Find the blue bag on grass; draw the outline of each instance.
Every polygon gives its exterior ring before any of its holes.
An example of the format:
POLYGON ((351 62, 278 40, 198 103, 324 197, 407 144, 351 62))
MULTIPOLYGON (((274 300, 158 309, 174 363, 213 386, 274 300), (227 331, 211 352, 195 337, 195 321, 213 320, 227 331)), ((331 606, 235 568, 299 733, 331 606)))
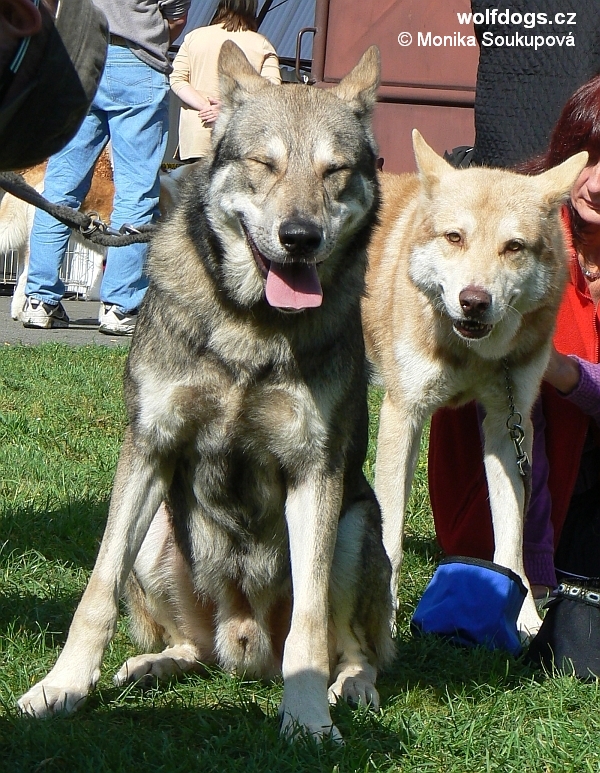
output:
POLYGON ((434 633, 462 645, 472 646, 481 645, 491 649, 504 649, 515 655, 520 654, 522 646, 516 624, 518 616, 527 592, 521 578, 509 569, 487 561, 467 557, 451 556, 441 561, 416 608, 411 623, 413 633, 434 633))

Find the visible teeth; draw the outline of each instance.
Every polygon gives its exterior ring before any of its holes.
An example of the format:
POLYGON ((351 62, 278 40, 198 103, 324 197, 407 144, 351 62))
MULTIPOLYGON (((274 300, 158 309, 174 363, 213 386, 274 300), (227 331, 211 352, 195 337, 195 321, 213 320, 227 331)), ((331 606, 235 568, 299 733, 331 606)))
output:
POLYGON ((454 320, 454 327, 458 334, 461 335, 477 337, 487 337, 490 333, 492 329, 492 325, 468 319, 454 320))

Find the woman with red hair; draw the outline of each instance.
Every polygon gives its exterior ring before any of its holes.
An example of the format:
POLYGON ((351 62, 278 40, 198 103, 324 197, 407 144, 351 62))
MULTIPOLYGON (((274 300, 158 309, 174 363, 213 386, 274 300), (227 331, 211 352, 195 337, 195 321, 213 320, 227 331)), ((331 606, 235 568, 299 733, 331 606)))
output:
MULTIPOLYGON (((517 170, 531 174, 550 169, 583 149, 589 153, 589 162, 575 183, 562 214, 569 259, 569 277, 555 329, 553 352, 533 415, 534 427, 532 493, 524 530, 524 565, 535 596, 542 597, 557 584, 557 571, 561 579, 575 575, 599 588, 600 581, 600 368, 598 304, 600 300, 600 75, 579 88, 566 104, 552 134, 546 154, 517 170)), ((473 403, 457 410, 443 409, 432 418, 429 451, 429 476, 430 496, 438 540, 445 553, 492 560, 493 538, 480 435, 480 409, 473 403)))

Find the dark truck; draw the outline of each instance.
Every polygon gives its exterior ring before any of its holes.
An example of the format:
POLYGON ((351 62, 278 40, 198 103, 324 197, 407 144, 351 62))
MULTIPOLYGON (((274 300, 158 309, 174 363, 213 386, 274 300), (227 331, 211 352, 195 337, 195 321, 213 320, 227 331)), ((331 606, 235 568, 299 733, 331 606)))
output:
POLYGON ((310 77, 318 87, 335 83, 352 68, 369 45, 376 44, 381 51, 382 79, 374 120, 375 131, 385 171, 399 172, 415 170, 410 134, 417 127, 428 143, 439 153, 457 146, 472 144, 474 137, 473 107, 479 50, 474 35, 469 0, 380 0, 369 2, 362 0, 315 0, 315 26, 300 33, 300 38, 308 34, 314 34, 310 77))

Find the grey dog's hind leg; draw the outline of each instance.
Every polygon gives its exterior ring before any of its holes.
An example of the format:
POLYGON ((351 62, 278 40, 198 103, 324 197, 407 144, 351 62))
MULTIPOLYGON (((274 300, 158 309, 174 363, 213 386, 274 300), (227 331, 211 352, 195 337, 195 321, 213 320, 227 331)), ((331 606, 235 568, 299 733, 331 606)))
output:
POLYGON ((390 589, 391 568, 382 544, 376 503, 365 500, 352 506, 340 521, 330 581, 330 602, 335 653, 335 661, 328 696, 331 703, 343 699, 354 705, 370 705, 376 710, 379 706, 379 696, 375 686, 377 670, 392 660, 394 649, 389 626, 392 604, 390 589))
POLYGON ((165 629, 157 621, 150 611, 147 598, 133 571, 128 579, 124 595, 129 615, 129 623, 131 636, 141 649, 150 652, 158 652, 165 641, 165 629))
POLYGON ((163 503, 156 514, 139 554, 133 571, 128 578, 125 597, 127 603, 132 637, 145 653, 128 659, 115 676, 114 681, 118 686, 133 681, 145 686, 193 671, 202 672, 206 663, 213 661, 214 638, 212 620, 214 613, 211 605, 204 604, 195 592, 190 571, 173 538, 167 509, 163 503))

